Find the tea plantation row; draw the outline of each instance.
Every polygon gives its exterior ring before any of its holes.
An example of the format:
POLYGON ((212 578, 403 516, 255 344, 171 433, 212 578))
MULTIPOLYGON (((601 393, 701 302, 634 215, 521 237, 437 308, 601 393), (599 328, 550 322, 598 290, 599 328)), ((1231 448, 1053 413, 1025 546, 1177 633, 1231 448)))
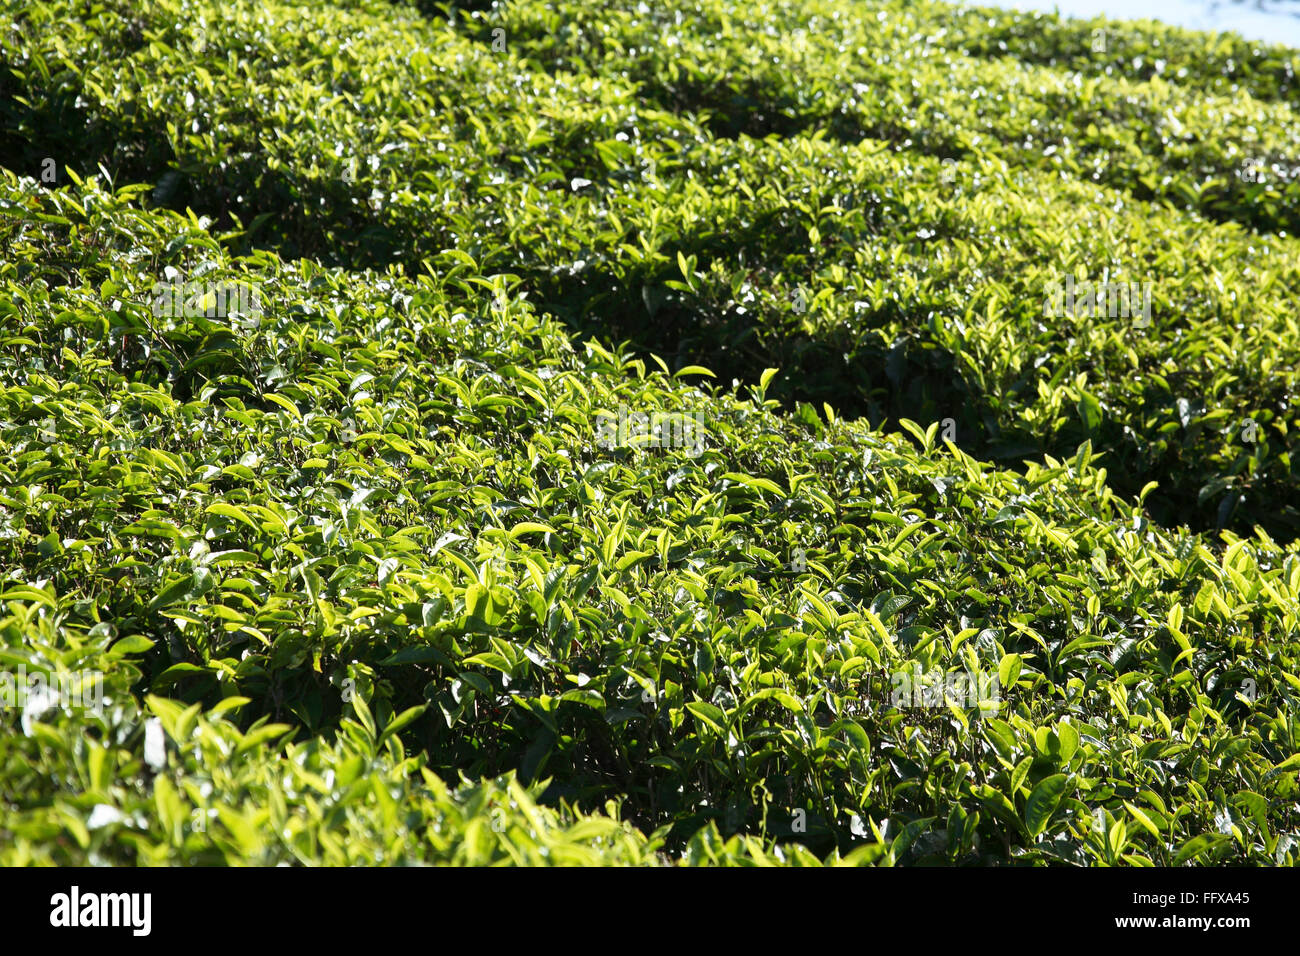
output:
POLYGON ((1300 54, 1150 25, 1106 24, 1118 39, 1092 54, 1091 28, 1044 17, 899 3, 506 4, 477 13, 399 4, 5 2, 10 27, 0 39, 0 671, 55 676, 63 690, 0 709, 0 861, 7 863, 1295 863, 1299 857, 1300 558, 1291 456, 1298 361, 1295 76, 1300 54), (1147 284, 1151 315, 1046 314, 1054 285, 1147 284))

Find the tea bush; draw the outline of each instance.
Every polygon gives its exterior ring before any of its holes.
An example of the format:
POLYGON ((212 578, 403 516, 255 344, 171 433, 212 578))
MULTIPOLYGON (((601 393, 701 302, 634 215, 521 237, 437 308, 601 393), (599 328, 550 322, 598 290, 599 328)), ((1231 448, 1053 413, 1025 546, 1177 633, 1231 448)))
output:
POLYGON ((1145 25, 1106 24, 1130 46, 1090 53, 1090 27, 1037 16, 896 3, 506 4, 475 10, 424 4, 73 3, 6 4, 0 175, 0 653, 5 669, 64 687, 0 709, 0 859, 8 863, 906 864, 923 863, 1296 863, 1300 575, 1291 455, 1297 354, 1294 52, 1145 25), (1132 315, 1044 314, 1053 282, 1150 282, 1150 323, 1132 315), (1263 182, 1238 177, 1243 156, 1260 160, 1263 182))

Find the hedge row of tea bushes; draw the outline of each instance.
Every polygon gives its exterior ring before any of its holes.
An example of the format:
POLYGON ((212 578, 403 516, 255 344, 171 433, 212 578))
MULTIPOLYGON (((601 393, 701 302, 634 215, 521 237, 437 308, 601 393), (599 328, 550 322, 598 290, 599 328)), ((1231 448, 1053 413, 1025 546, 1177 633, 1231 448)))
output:
MULTIPOLYGON (((893 3, 858 12, 837 0, 777 0, 738 7, 725 2, 658 7, 630 1, 605 5, 573 3, 505 5, 484 21, 519 37, 520 53, 544 69, 629 79, 654 103, 699 115, 719 135, 813 132, 855 143, 866 136, 939 157, 998 156, 1019 167, 1040 168, 1114 186, 1139 200, 1160 199, 1216 218, 1247 223, 1266 231, 1295 231, 1300 222, 1300 127, 1291 102, 1252 97, 1248 82, 1233 90, 1205 89, 1186 68, 1160 61, 1150 78, 1117 70, 1091 76, 1009 56, 967 56, 959 47, 966 32, 949 41, 933 21, 893 3), (1262 185, 1239 176, 1246 158, 1257 158, 1269 175, 1262 185)), ((1129 27, 1115 23, 1113 46, 1123 49, 1129 27)), ((1230 54, 1210 58, 1228 72, 1230 54)))
POLYGON ((103 711, 38 706, 0 711, 0 855, 8 862, 869 862, 1294 863, 1298 857, 1296 705, 1300 575, 1291 457, 1298 341, 1294 184, 1237 178, 1241 158, 1297 155, 1290 103, 1294 55, 1152 27, 1121 31, 1161 72, 1067 49, 1072 29, 1050 18, 987 13, 1006 50, 980 45, 982 12, 864 3, 509 4, 478 15, 420 4, 5 3, 13 25, 0 36, 0 564, 4 670, 104 671, 103 711), (1121 316, 1043 316, 1048 285, 1067 276, 1152 283, 1151 327, 1121 316), (945 709, 894 706, 898 673, 971 673, 1001 699, 945 709), (699 428, 701 447, 610 447, 601 419, 632 411, 699 428), (252 289, 258 310, 154 313, 156 282, 252 289))
POLYGON ((0 824, 6 862, 650 862, 672 857, 691 862, 1296 862, 1298 555, 1261 535, 1218 543, 1160 529, 1109 488, 1089 449, 1016 473, 983 464, 914 422, 895 435, 806 406, 792 416, 764 394, 772 375, 739 394, 688 368, 672 374, 591 341, 580 343, 511 292, 518 279, 483 276, 472 262, 450 275, 349 272, 271 256, 229 257, 202 220, 140 208, 143 186, 110 193, 93 181, 52 191, 7 175, 3 186, 0 411, 5 558, 3 656, 8 670, 105 671, 102 712, 33 705, 5 712, 0 824), (154 316, 152 282, 170 272, 260 289, 262 314, 154 316), (601 447, 599 415, 621 408, 700 416, 703 447, 601 447), (898 672, 975 674, 999 699, 935 710, 893 706, 898 672))
POLYGON ((914 23, 925 22, 928 33, 936 34, 947 45, 974 56, 1009 56, 1030 63, 1058 66, 1087 75, 1101 74, 1146 80, 1158 74, 1176 78, 1180 85, 1190 85, 1202 92, 1225 96, 1248 94, 1258 100, 1294 100, 1300 77, 1300 57, 1294 49, 1247 39, 1235 33, 1208 33, 1188 30, 1155 21, 1127 21, 1123 23, 1061 17, 1054 13, 1011 11, 927 3, 910 4, 900 13, 914 23))
MULTIPOLYGON (((770 362, 786 371, 781 397, 832 403, 881 419, 954 420, 959 443, 981 457, 1011 460, 1070 451, 1087 439, 1106 451, 1117 489, 1134 496, 1151 480, 1160 484, 1152 509, 1166 523, 1192 520, 1202 527, 1260 524, 1289 540, 1300 522, 1294 495, 1295 388, 1300 330, 1292 305, 1300 279, 1294 239, 1250 235, 1156 210, 1144 221, 1115 220, 1115 194, 1087 183, 1060 183, 995 164, 966 169, 947 195, 937 165, 825 142, 798 140, 783 144, 723 143, 700 149, 668 212, 652 222, 653 236, 637 251, 610 230, 573 238, 508 214, 511 247, 529 250, 493 264, 508 269, 524 257, 540 275, 577 259, 578 275, 542 281, 543 300, 588 319, 580 325, 595 332, 604 315, 638 315, 627 328, 643 343, 683 364, 695 357, 744 381, 770 362), (1068 276, 1082 283, 1110 280, 1138 284, 1150 294, 1150 320, 1094 313, 1044 318, 1045 292, 1068 276), (1043 258, 1048 243, 1055 244, 1056 259, 1043 258)), ((615 199, 619 221, 636 222, 631 204, 615 199)))

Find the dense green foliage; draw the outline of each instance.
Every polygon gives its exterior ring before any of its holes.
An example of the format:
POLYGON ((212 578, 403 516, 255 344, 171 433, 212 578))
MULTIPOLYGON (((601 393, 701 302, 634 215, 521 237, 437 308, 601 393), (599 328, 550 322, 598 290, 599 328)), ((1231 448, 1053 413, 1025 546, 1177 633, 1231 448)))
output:
POLYGON ((431 5, 8 1, 0 54, 0 671, 102 676, 102 707, 43 701, 0 710, 0 862, 299 863, 1295 863, 1300 857, 1300 548, 1292 454, 1300 338, 1298 52, 1149 25, 1107 23, 1107 51, 1090 52, 1093 25, 923 3, 512 3, 472 12, 431 5), (1150 323, 1121 315, 1044 315, 1050 286, 1065 279, 1151 283, 1150 323), (899 704, 900 673, 972 677, 993 699, 899 704), (159 310, 156 285, 176 281, 253 290, 256 308, 221 308, 211 296, 159 310), (608 416, 655 412, 686 441, 609 441, 608 416))

